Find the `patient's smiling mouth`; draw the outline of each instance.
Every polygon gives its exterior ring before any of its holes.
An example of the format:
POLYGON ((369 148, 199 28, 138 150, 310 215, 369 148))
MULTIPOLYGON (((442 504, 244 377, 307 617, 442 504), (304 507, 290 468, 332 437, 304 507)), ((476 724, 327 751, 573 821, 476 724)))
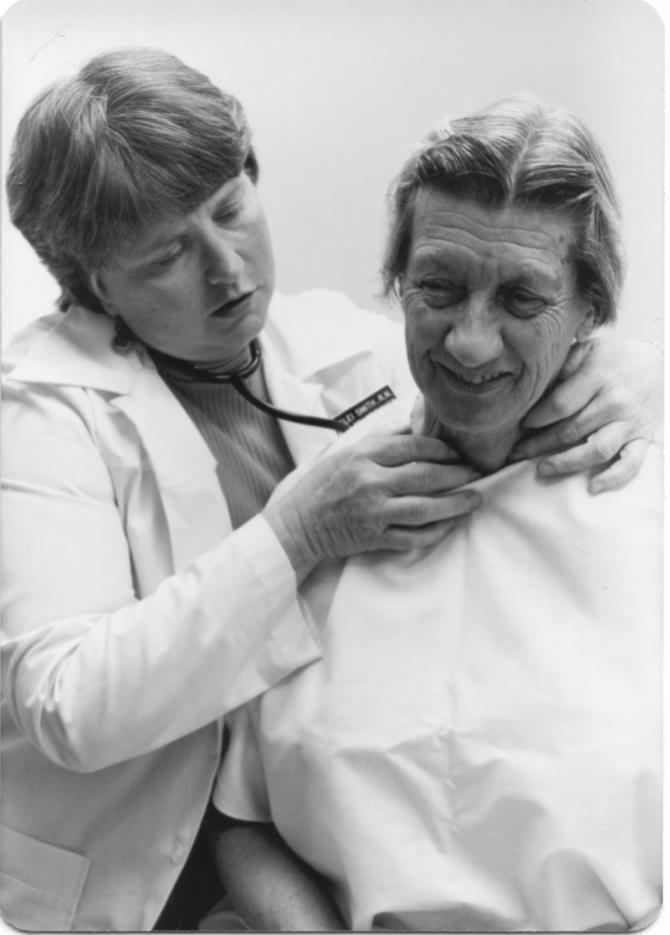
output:
POLYGON ((435 362, 442 374, 452 381, 455 386, 472 393, 484 393, 499 388, 502 382, 514 376, 511 371, 499 370, 488 372, 469 372, 461 369, 457 370, 447 364, 435 362))

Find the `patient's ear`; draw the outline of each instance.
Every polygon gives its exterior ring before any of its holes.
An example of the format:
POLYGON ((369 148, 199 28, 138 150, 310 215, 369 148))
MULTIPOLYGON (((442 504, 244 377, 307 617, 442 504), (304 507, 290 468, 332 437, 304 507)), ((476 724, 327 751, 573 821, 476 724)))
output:
POLYGON ((596 321, 596 310, 594 302, 589 299, 585 304, 585 315, 577 329, 575 336, 577 341, 582 342, 586 340, 590 337, 597 326, 596 321))

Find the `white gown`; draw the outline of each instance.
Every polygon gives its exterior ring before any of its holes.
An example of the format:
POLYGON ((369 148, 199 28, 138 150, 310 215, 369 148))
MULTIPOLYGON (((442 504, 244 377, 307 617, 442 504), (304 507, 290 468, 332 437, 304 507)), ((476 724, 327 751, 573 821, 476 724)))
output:
POLYGON ((538 480, 533 462, 517 464, 475 483, 485 503, 438 547, 408 554, 383 553, 328 567, 307 582, 304 593, 325 636, 324 658, 292 675, 232 718, 232 743, 219 776, 213 801, 224 811, 240 818, 273 821, 290 846, 332 882, 334 895, 352 927, 452 931, 627 931, 653 920, 661 902, 661 572, 660 459, 656 450, 647 460, 640 476, 621 491, 589 496, 584 474, 553 481, 538 480))

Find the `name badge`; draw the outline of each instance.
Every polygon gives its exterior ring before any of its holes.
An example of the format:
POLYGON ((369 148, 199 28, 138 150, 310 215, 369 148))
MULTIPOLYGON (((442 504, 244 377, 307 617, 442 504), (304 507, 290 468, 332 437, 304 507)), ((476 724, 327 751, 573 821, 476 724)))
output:
POLYGON ((359 421, 370 413, 396 398, 394 393, 390 386, 386 385, 343 412, 336 417, 336 421, 344 425, 344 430, 348 429, 354 424, 359 421))

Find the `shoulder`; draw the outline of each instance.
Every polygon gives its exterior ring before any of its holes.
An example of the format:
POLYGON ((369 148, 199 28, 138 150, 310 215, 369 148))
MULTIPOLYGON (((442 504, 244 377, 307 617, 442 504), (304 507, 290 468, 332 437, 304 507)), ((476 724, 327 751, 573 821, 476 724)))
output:
MULTIPOLYGON (((640 473, 622 488, 594 495, 588 492, 588 474, 584 472, 548 480, 538 477, 535 462, 524 462, 512 466, 473 485, 481 490, 486 505, 472 525, 481 525, 484 532, 489 535, 494 525, 497 538, 518 537, 535 545, 560 564, 560 556, 571 555, 581 564, 588 565, 594 562, 605 567, 622 569, 623 557, 628 555, 628 569, 637 566, 640 555, 660 554, 662 530, 662 460, 660 446, 653 444, 650 448, 640 473)), ((511 555, 515 547, 508 543, 511 555)))
POLYGON ((66 313, 55 313, 36 320, 16 335, 3 356, 2 419, 4 436, 12 442, 6 447, 15 459, 27 453, 31 458, 40 445, 53 456, 53 445, 97 446, 97 438, 106 431, 116 433, 117 414, 113 407, 115 397, 132 391, 144 366, 139 354, 119 355, 112 347, 114 328, 110 319, 82 308, 74 308, 66 313))
POLYGON ((113 347, 114 331, 113 321, 105 315, 94 313, 82 307, 74 307, 65 313, 55 313, 38 319, 15 336, 4 356, 3 365, 3 376, 7 386, 15 381, 30 385, 79 387, 117 393, 128 392, 138 373, 146 367, 145 355, 135 350, 123 355, 116 352, 113 347))
POLYGON ((43 338, 59 326, 63 320, 63 314, 59 312, 54 312, 35 319, 15 334, 5 350, 3 350, 2 363, 3 375, 9 375, 24 358, 30 354, 32 348, 43 338))

